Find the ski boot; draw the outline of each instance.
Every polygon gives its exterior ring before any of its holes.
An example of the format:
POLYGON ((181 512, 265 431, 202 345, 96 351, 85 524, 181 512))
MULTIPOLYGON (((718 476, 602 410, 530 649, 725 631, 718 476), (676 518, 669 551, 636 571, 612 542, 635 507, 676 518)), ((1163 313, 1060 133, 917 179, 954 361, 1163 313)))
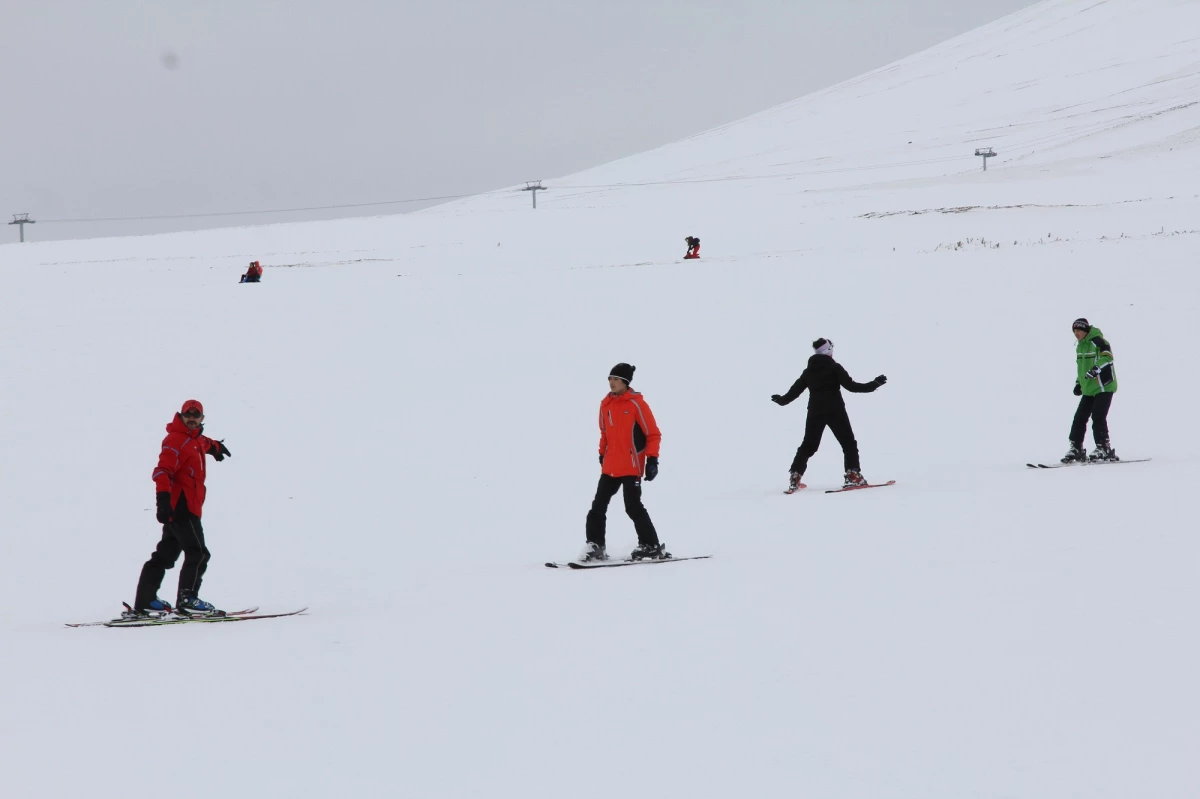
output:
POLYGON ((125 605, 126 610, 122 612, 121 619, 137 619, 160 618, 170 614, 173 610, 170 605, 161 599, 155 598, 147 604, 145 608, 132 608, 128 605, 125 605))
POLYGON ((802 474, 798 472, 791 472, 789 476, 789 482, 788 487, 785 493, 789 494, 793 493, 803 487, 804 487, 801 482, 802 474))
POLYGON ((604 561, 609 559, 604 546, 590 541, 586 543, 583 553, 579 557, 578 562, 583 563, 598 561, 604 561))
POLYGON ((862 487, 868 485, 867 481, 862 475, 860 471, 854 470, 847 470, 845 474, 844 483, 844 488, 862 487))
POLYGON ((1077 462, 1082 463, 1088 461, 1086 450, 1072 441, 1069 451, 1061 459, 1061 463, 1066 464, 1077 462))
POLYGON ((1119 458, 1108 442, 1096 448, 1088 457, 1088 462, 1112 462, 1119 461, 1119 458))
POLYGON ((185 593, 179 596, 176 609, 181 615, 194 616, 217 616, 224 615, 224 611, 220 611, 213 605, 200 599, 194 594, 185 593))
POLYGON ((630 556, 630 560, 634 561, 649 560, 658 560, 671 558, 671 554, 665 550, 665 545, 661 543, 651 545, 639 543, 630 556))

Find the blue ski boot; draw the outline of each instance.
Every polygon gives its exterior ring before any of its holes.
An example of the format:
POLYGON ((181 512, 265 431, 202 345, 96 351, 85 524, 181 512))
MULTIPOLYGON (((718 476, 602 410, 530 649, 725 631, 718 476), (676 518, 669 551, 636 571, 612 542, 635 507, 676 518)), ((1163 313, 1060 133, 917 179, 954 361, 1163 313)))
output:
POLYGON ((121 618, 126 619, 153 618, 159 618, 167 615, 171 613, 173 609, 170 605, 161 599, 156 598, 151 601, 143 608, 131 608, 126 604, 126 610, 122 612, 121 618))
POLYGON ((224 612, 219 610, 213 605, 200 599, 195 594, 183 594, 179 596, 177 604, 177 611, 183 615, 198 616, 202 616, 223 615, 224 612))

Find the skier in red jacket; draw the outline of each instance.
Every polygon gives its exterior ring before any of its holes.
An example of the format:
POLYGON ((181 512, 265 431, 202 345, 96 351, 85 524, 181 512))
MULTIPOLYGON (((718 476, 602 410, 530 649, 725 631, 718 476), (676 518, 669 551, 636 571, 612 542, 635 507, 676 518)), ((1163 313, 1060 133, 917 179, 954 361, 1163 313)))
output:
POLYGON ((181 410, 167 426, 158 463, 152 475, 156 488, 156 518, 163 526, 162 538, 141 572, 132 613, 126 615, 139 616, 169 612, 172 606, 156 597, 166 571, 174 566, 180 554, 184 554, 177 594, 177 609, 195 615, 219 614, 215 607, 197 596, 210 557, 200 520, 205 496, 205 453, 220 461, 231 454, 222 442, 203 436, 203 405, 193 398, 184 403, 181 410))
POLYGON ((688 236, 684 239, 688 246, 688 250, 683 259, 698 259, 700 256, 700 238, 692 236, 688 236))
POLYGON ((263 268, 257 260, 250 263, 247 273, 241 276, 240 282, 243 283, 251 282, 255 283, 260 282, 263 272, 263 268))
POLYGON ((605 539, 607 507, 618 489, 622 489, 626 513, 633 520, 639 543, 630 556, 632 560, 670 558, 661 543, 648 513, 641 501, 641 479, 654 480, 658 473, 658 459, 661 434, 651 410, 642 395, 629 387, 636 367, 626 363, 619 363, 612 369, 608 379, 610 392, 601 402, 599 417, 600 434, 599 457, 602 471, 594 500, 586 520, 586 545, 580 561, 607 560, 605 539))

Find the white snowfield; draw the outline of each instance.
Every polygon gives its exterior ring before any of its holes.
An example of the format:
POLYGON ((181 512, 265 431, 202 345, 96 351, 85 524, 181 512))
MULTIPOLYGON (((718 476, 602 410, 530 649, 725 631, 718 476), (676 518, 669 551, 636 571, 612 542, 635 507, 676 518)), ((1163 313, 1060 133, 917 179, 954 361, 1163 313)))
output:
MULTIPOLYGON (((846 797, 1182 799, 1200 795, 1196 396, 1196 322, 1200 293, 1200 3, 1174 0, 1046 2, 885 68, 728 126, 580 174, 547 181, 536 210, 516 187, 410 215, 133 238, 0 245, 0 797, 846 797), (203 519, 213 557, 201 596, 225 608, 312 609, 298 618, 132 630, 61 626, 116 615, 159 536, 151 477, 166 422, 192 396, 206 404, 206 434, 225 440, 233 458, 210 465, 203 519), (645 502, 669 550, 710 560, 586 573, 542 567, 577 555, 598 473, 596 416, 611 365, 626 360, 663 430, 660 478, 645 486, 645 502), (783 409, 768 400, 791 386, 821 335, 856 380, 890 377, 876 394, 846 396, 868 480, 898 480, 891 488, 826 496, 842 480, 841 452, 828 433, 798 495, 781 494, 804 424, 806 397, 783 409), (1023 464, 1061 457, 1075 405, 1073 318, 1084 315, 1112 341, 1120 384, 1109 421, 1116 451, 1151 463, 1033 472, 1023 464), (268 267, 261 286, 236 284, 252 258, 268 267), (702 237, 701 261, 682 261, 687 234, 702 237), (973 151, 996 149, 985 174, 973 151)), ((636 541, 618 496, 609 512, 609 550, 625 554, 636 541)), ((176 569, 159 595, 174 600, 176 569)))

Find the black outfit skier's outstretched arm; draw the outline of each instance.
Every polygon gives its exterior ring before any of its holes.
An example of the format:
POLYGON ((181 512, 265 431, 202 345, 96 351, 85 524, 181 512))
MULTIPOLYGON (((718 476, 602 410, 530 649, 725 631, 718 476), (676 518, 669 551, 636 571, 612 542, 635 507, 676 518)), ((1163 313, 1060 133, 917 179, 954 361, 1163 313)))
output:
POLYGON ((853 380, 845 369, 839 364, 836 365, 838 379, 841 386, 851 393, 868 393, 873 392, 882 384, 879 379, 866 383, 858 383, 853 380))
POLYGON ((808 374, 807 368, 798 379, 797 379, 785 395, 772 395, 772 401, 781 406, 785 406, 793 401, 797 398, 805 391, 808 386, 807 378, 808 374))

